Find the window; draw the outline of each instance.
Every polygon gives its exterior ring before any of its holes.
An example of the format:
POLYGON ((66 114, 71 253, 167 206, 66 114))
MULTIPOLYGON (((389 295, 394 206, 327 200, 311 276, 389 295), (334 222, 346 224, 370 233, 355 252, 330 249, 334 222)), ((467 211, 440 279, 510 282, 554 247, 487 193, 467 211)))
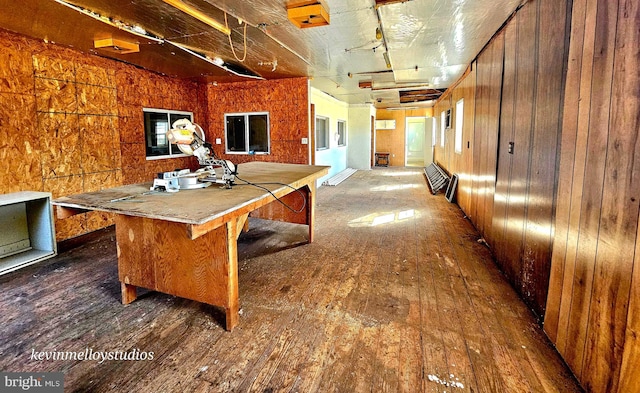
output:
POLYGON ((437 121, 436 117, 432 117, 432 146, 435 147, 437 143, 437 121))
POLYGON ((269 113, 239 113, 237 114, 225 114, 226 153, 235 154, 269 154, 270 150, 270 138, 269 113))
POLYGON ((315 120, 316 146, 316 150, 323 150, 329 148, 329 123, 328 118, 322 117, 317 116, 315 120))
POLYGON ((338 120, 337 125, 337 140, 338 146, 346 146, 346 122, 342 120, 338 120))
POLYGON ((455 117, 456 115, 455 132, 455 153, 462 153, 463 129, 464 107, 464 103, 462 98, 456 104, 456 110, 455 117))
POLYGON ((446 120, 446 114, 444 110, 442 113, 441 111, 441 120, 440 135, 441 135, 440 139, 440 143, 441 147, 444 147, 445 145, 445 140, 446 120))
POLYGON ((193 113, 159 109, 147 108, 143 108, 146 151, 146 159, 158 159, 176 157, 181 157, 185 156, 178 148, 175 144, 170 144, 167 138, 167 133, 173 123, 177 120, 186 118, 193 122, 193 113))

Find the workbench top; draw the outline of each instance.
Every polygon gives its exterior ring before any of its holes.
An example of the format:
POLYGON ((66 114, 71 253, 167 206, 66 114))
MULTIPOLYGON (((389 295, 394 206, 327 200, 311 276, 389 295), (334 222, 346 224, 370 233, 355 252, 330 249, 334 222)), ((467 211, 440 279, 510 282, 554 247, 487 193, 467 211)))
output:
POLYGON ((221 188, 220 184, 214 184, 205 188, 182 190, 174 193, 164 192, 149 193, 153 182, 129 185, 92 192, 62 197, 53 200, 52 204, 65 208, 103 211, 120 214, 150 218, 196 225, 200 225, 267 199, 273 200, 273 196, 263 189, 248 184, 243 180, 260 185, 277 195, 292 187, 296 189, 308 185, 328 173, 330 167, 295 164, 260 162, 238 164, 238 174, 235 184, 231 189, 221 188))

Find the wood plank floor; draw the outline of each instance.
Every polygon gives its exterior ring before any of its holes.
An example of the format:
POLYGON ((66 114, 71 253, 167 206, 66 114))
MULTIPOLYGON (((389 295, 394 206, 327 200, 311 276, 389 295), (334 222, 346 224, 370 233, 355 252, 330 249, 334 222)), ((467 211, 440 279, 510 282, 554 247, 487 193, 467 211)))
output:
POLYGON ((536 320, 496 268, 486 247, 477 242, 478 235, 455 204, 448 203, 442 194, 430 195, 420 169, 389 168, 357 172, 338 186, 318 189, 316 242, 305 245, 306 227, 251 219, 250 230, 239 239, 240 324, 231 334, 223 329, 224 312, 210 306, 150 291, 128 306, 121 305, 114 230, 106 229, 53 259, 0 277, 0 371, 62 371, 65 375, 65 392, 509 392, 580 392, 578 385, 543 333, 536 320), (137 355, 153 353, 153 360, 36 360, 32 354, 42 352, 124 352, 137 355))

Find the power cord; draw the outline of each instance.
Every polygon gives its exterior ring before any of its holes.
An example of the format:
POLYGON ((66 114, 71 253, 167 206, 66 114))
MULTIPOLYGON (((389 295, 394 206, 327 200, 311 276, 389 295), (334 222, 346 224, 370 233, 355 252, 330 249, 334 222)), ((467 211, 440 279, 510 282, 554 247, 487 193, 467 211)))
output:
POLYGON ((266 191, 270 194, 280 203, 284 206, 291 211, 295 213, 300 213, 304 211, 306 207, 306 198, 304 194, 300 190, 293 187, 287 184, 278 182, 272 182, 254 183, 241 178, 240 179, 236 174, 235 179, 247 183, 245 184, 235 184, 238 185, 250 185, 255 187, 266 191), (302 198, 303 202, 303 206, 299 209, 295 209, 288 205, 279 198, 275 196, 272 191, 262 185, 280 185, 285 186, 292 189, 297 192, 302 198))

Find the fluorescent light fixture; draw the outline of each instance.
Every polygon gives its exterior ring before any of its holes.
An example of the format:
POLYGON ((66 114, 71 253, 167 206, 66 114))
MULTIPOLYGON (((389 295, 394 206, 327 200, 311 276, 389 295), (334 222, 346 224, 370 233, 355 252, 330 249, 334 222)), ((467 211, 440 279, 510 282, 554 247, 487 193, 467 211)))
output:
POLYGON ((226 35, 230 35, 230 29, 226 26, 217 21, 200 11, 196 9, 191 6, 186 4, 180 0, 163 0, 163 2, 170 5, 194 18, 210 26, 226 35))

